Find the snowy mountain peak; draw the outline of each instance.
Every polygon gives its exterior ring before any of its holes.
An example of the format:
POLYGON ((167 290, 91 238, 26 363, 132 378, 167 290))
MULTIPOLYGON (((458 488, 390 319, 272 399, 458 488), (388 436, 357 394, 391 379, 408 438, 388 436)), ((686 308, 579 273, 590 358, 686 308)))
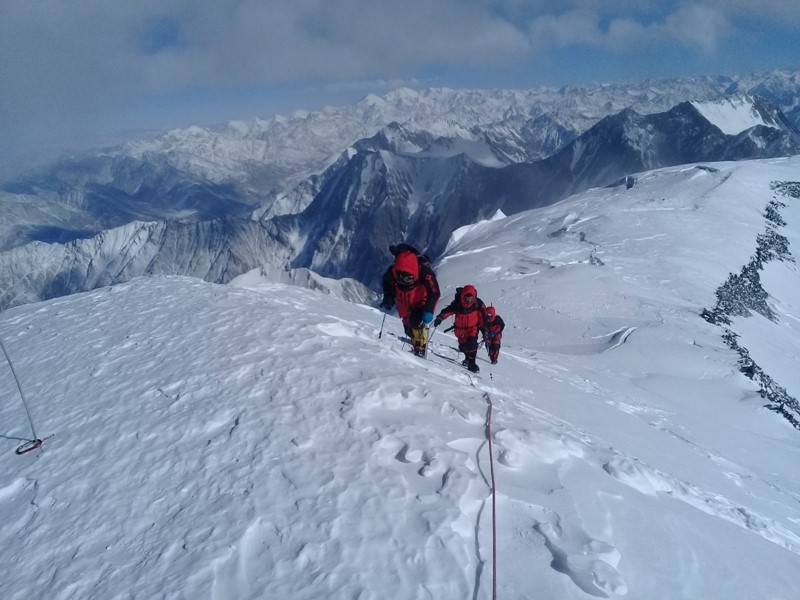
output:
POLYGON ((759 125, 770 127, 776 127, 774 120, 768 119, 758 109, 752 97, 745 94, 742 94, 710 101, 691 101, 690 103, 699 111, 701 115, 727 135, 737 135, 746 130, 759 125))
POLYGON ((403 86, 394 89, 386 95, 386 100, 390 102, 400 103, 407 102, 415 102, 420 100, 424 96, 418 91, 407 86, 403 86))
POLYGON ((386 104, 386 100, 383 98, 375 94, 367 94, 361 101, 356 104, 361 105, 366 107, 381 106, 386 104))

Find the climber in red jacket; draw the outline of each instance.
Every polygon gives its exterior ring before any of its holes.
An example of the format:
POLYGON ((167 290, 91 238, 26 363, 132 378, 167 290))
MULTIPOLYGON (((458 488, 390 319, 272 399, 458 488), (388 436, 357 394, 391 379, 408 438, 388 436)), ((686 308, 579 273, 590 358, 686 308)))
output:
POLYGON ((486 346, 489 356, 491 364, 496 364, 498 360, 500 351, 502 337, 502 333, 505 327, 505 323, 499 315, 497 315, 495 307, 490 305, 485 311, 487 316, 486 327, 488 334, 486 341, 486 346))
POLYGON ((411 246, 404 244, 389 247, 395 257, 394 263, 385 272, 383 278, 383 298, 380 306, 388 311, 396 304, 398 313, 402 320, 406 334, 411 338, 414 354, 424 355, 427 341, 427 327, 434 318, 434 313, 440 294, 438 282, 428 259, 411 246))
POLYGON ((451 304, 441 310, 434 322, 434 326, 438 327, 444 319, 454 315, 454 332, 459 342, 459 350, 465 354, 465 366, 472 372, 479 373, 479 368, 476 362, 476 358, 478 347, 478 334, 482 333, 484 341, 487 337, 486 324, 487 320, 484 303, 478 298, 476 289, 472 284, 457 289, 455 297, 451 304))

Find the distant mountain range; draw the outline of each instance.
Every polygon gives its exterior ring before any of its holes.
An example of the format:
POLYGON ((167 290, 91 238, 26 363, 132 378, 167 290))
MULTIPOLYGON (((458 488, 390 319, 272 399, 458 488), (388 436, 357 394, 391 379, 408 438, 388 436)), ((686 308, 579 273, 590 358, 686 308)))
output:
POLYGON ((800 73, 783 71, 756 75, 529 90, 397 90, 382 98, 371 96, 352 106, 262 120, 232 122, 220 129, 189 128, 67 158, 44 170, 5 184, 0 199, 0 308, 80 291, 152 273, 175 273, 223 283, 257 266, 272 272, 306 268, 327 277, 353 278, 373 287, 389 258, 388 245, 403 239, 435 256, 444 249, 452 230, 502 211, 509 214, 549 204, 589 187, 635 181, 632 175, 646 169, 688 163, 765 158, 800 153, 800 73))

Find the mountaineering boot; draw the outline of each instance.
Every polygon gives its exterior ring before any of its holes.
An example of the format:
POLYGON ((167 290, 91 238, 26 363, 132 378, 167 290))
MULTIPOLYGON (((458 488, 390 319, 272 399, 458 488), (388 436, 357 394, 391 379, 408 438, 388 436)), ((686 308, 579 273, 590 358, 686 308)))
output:
POLYGON ((480 369, 476 362, 474 357, 472 357, 467 359, 467 368, 470 372, 477 373, 478 373, 480 369))

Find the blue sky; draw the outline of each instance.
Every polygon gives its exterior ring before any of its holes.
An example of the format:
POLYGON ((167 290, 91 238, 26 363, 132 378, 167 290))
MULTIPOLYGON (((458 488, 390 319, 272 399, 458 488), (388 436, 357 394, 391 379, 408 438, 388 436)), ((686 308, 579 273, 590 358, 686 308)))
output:
POLYGON ((666 1, 660 0, 406 0, 142 0, 132 3, 86 0, 77 3, 55 0, 0 0, 0 177, 31 156, 43 157, 62 149, 107 144, 123 132, 200 125, 355 102, 368 93, 382 94, 399 85, 415 87, 523 88, 707 74, 727 74, 800 67, 800 11, 795 0, 733 0, 666 1))

